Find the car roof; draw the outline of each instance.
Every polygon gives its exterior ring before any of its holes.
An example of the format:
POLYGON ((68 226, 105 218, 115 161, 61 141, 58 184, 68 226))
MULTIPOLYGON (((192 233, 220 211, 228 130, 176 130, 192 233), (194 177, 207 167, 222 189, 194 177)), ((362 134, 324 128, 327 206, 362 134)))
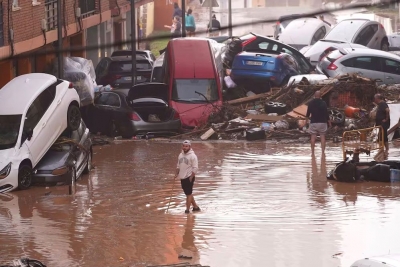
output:
POLYGON ((214 66, 214 56, 212 52, 210 43, 213 42, 217 43, 216 41, 206 38, 190 37, 192 38, 177 38, 170 41, 168 45, 172 49, 173 67, 175 68, 174 73, 174 77, 179 79, 198 78, 211 78, 215 77, 214 67, 207 67, 210 66, 214 66), (194 50, 197 53, 193 53, 194 50))
POLYGON ((317 30, 323 26, 330 28, 328 24, 324 23, 322 20, 314 18, 302 18, 300 19, 296 19, 291 22, 280 35, 279 40, 286 44, 309 45, 313 36, 317 30))
POLYGON ((400 255, 398 254, 394 254, 392 255, 387 255, 372 257, 365 258, 357 261, 355 263, 362 261, 366 261, 373 262, 373 261, 378 262, 385 263, 385 265, 399 266, 400 260, 400 255))
POLYGON ((285 46, 296 51, 297 51, 299 50, 285 43, 283 43, 278 40, 264 36, 256 33, 250 32, 250 33, 240 37, 241 38, 248 35, 252 35, 258 37, 266 39, 274 43, 276 43, 285 47, 285 46))
POLYGON ((52 75, 43 73, 31 73, 16 77, 6 84, 0 91, 0 114, 4 115, 6 114, 10 115, 15 114, 24 114, 25 111, 34 99, 44 90, 57 81, 56 77, 52 75))
POLYGON ((387 52, 379 50, 367 48, 341 48, 344 50, 349 54, 347 55, 361 55, 374 56, 385 57, 390 58, 396 60, 400 60, 400 56, 387 52))
POLYGON ((279 56, 282 53, 277 52, 275 53, 267 52, 269 53, 263 52, 254 52, 244 51, 242 52, 241 52, 237 55, 244 56, 255 56, 260 55, 264 56, 275 57, 275 58, 279 56))

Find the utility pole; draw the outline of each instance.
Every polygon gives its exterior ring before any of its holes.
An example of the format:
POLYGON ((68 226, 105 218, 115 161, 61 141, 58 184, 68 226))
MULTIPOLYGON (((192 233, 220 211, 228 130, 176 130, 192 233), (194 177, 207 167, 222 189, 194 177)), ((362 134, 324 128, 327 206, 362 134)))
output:
POLYGON ((58 45, 58 51, 57 55, 58 59, 58 77, 59 79, 63 79, 63 55, 62 50, 63 46, 62 27, 62 0, 57 0, 57 25, 58 45))
POLYGON ((232 3, 231 1, 233 0, 228 0, 228 23, 229 37, 232 37, 232 3))
POLYGON ((186 21, 186 0, 182 0, 182 25, 181 30, 182 28, 182 32, 181 36, 183 37, 186 37, 186 25, 185 27, 186 21))
POLYGON ((135 1, 133 0, 131 0, 131 49, 132 55, 131 53, 132 66, 132 70, 131 68, 132 74, 132 86, 134 86, 136 82, 136 18, 135 1))

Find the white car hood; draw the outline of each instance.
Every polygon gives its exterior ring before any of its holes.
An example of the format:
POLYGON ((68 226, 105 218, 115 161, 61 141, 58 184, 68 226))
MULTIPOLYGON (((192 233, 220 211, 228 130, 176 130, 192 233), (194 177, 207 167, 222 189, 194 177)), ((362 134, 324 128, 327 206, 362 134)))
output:
POLYGON ((303 77, 307 79, 311 84, 318 84, 320 81, 329 79, 325 76, 327 75, 319 74, 309 74, 305 75, 296 75, 289 78, 288 85, 290 85, 293 81, 293 84, 298 84, 303 78, 303 77))
POLYGON ((320 40, 304 53, 305 57, 310 59, 311 63, 312 63, 316 64, 318 61, 321 54, 328 48, 332 46, 332 47, 343 48, 369 48, 362 45, 350 43, 339 43, 327 41, 322 41, 320 40))
POLYGON ((0 150, 0 171, 9 163, 11 162, 15 152, 15 148, 11 148, 11 149, 0 150))

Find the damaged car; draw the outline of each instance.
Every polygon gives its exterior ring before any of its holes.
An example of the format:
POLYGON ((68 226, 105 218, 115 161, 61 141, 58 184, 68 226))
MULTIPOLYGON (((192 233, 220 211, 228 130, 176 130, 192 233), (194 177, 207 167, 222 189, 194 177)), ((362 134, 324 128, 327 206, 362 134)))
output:
POLYGON ((82 120, 78 129, 72 132, 67 130, 63 134, 49 150, 35 168, 33 179, 33 184, 53 184, 57 185, 64 184, 71 184, 71 182, 77 180, 83 173, 88 174, 92 167, 92 158, 93 154, 92 147, 92 142, 89 130, 82 120))
POLYGON ((160 83, 145 83, 136 85, 129 89, 123 89, 104 92, 100 93, 94 102, 95 104, 89 111, 90 124, 88 126, 92 132, 99 132, 104 133, 110 136, 121 136, 124 138, 131 138, 136 135, 140 135, 153 134, 158 136, 171 135, 181 132, 181 120, 177 111, 168 105, 168 85, 160 83))
POLYGON ((4 192, 11 191, 18 188, 23 189, 29 188, 32 182, 33 170, 52 145, 66 129, 73 131, 78 129, 81 121, 80 104, 80 99, 78 93, 69 82, 58 79, 52 75, 40 73, 32 73, 19 76, 15 78, 5 85, 0 91, 0 192, 4 192))

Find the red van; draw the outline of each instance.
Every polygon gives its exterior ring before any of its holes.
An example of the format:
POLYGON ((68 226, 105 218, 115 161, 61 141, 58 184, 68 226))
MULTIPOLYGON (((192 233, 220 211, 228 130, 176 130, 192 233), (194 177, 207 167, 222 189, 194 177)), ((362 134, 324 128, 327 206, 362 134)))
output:
POLYGON ((190 129, 205 123, 212 112, 216 112, 218 108, 222 105, 222 90, 223 68, 221 56, 223 45, 213 40, 205 38, 191 38, 177 38, 169 41, 164 57, 163 69, 162 73, 164 82, 169 86, 169 105, 179 113, 181 118, 183 128, 190 129))

